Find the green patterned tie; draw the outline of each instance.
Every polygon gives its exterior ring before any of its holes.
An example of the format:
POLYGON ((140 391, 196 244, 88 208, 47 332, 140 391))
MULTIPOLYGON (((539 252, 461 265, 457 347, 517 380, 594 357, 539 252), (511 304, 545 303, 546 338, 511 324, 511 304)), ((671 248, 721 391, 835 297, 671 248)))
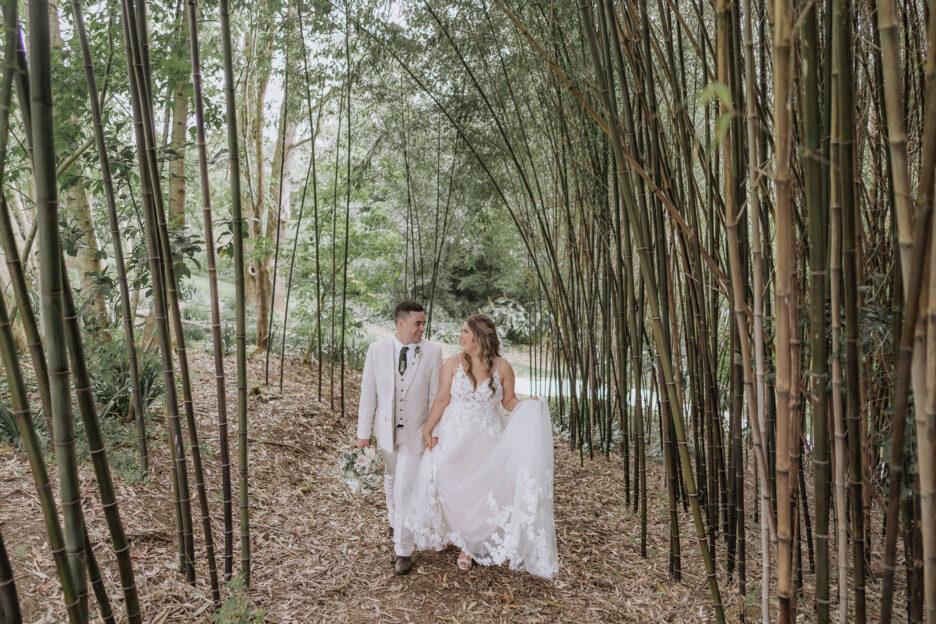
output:
POLYGON ((403 376, 407 367, 407 359, 406 355, 408 350, 408 346, 403 346, 400 353, 398 367, 399 372, 401 376, 403 376))

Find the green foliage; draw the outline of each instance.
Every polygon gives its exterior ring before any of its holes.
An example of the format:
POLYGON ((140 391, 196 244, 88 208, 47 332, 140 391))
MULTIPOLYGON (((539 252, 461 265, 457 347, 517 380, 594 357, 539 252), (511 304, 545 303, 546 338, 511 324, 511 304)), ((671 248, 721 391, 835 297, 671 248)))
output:
POLYGON ((713 140, 706 148, 706 158, 710 158, 718 146, 725 140, 733 117, 736 113, 733 106, 730 89, 723 82, 717 81, 708 84, 696 94, 696 100, 703 106, 708 106, 715 98, 726 108, 726 112, 720 114, 716 120, 713 140))
MULTIPOLYGON (((344 343, 346 364, 353 368, 362 368, 367 349, 366 334, 364 327, 364 313, 358 311, 358 306, 349 303, 349 308, 344 315, 345 325, 345 336, 344 343)), ((314 309, 306 308, 291 316, 287 336, 287 351, 304 349, 310 344, 313 355, 317 353, 317 343, 316 318, 314 309)), ((333 360, 337 363, 340 359, 342 313, 340 308, 336 308, 334 318, 335 328, 333 341, 332 336, 332 316, 330 307, 323 307, 321 324, 322 342, 322 357, 325 362, 333 360)), ((273 349, 278 352, 282 337, 282 319, 279 315, 274 320, 273 349)))
POLYGON ((755 605, 760 597, 761 594, 760 589, 760 583, 754 583, 745 596, 745 607, 751 607, 755 605))
MULTIPOLYGON (((557 398, 550 398, 548 401, 550 414, 552 422, 553 434, 565 441, 570 440, 572 433, 570 427, 570 415, 568 409, 565 414, 559 410, 559 402, 557 398)), ((569 408, 569 403, 566 401, 566 407, 569 408)))
POLYGON ((239 576, 229 582, 227 586, 231 594, 218 610, 211 615, 211 620, 217 624, 263 624, 266 613, 261 609, 254 609, 246 594, 244 585, 239 576))
MULTIPOLYGON (((22 439, 20 429, 10 401, 1 398, 9 396, 7 380, 5 376, 0 378, 0 446, 10 445, 22 449, 22 439)), ((41 409, 36 405, 36 413, 30 414, 33 420, 34 428, 39 440, 40 447, 46 447, 49 440, 47 425, 41 409)), ((29 392, 34 389, 28 388, 29 392)))
MULTIPOLYGON (((101 416, 109 416, 126 421, 132 420, 130 413, 130 407, 132 403, 132 391, 130 385, 130 372, 126 346, 122 329, 114 329, 109 333, 114 337, 110 340, 85 340, 88 369, 92 372, 92 392, 101 416)), ((137 348, 136 352, 139 372, 141 397, 146 412, 162 397, 164 390, 161 378, 161 369, 158 354, 137 348)))
POLYGON ((457 344, 463 321, 449 318, 438 318, 446 312, 438 307, 433 312, 433 316, 431 326, 431 335, 426 336, 434 341, 450 344, 457 344))
POLYGON ((225 356, 231 355, 234 351, 236 347, 236 324, 232 322, 222 321, 221 326, 222 349, 225 356))
MULTIPOLYGON (((106 450, 109 464, 113 473, 129 483, 140 483, 146 476, 141 470, 139 463, 138 439, 135 424, 114 418, 98 418, 99 426, 106 450)), ((87 440, 84 422, 78 417, 75 428, 76 444, 76 455, 79 463, 91 462, 91 455, 87 440)), ((76 406, 74 414, 80 414, 76 406)))
POLYGON ((183 334, 187 345, 205 341, 210 338, 210 334, 202 327, 189 323, 183 323, 183 334))
POLYGON ((363 370, 365 360, 367 351, 368 345, 363 343, 358 343, 352 345, 346 346, 345 352, 346 364, 351 368, 359 370, 363 370))
POLYGON ((504 297, 500 297, 494 300, 489 300, 488 304, 480 311, 490 317, 496 324, 500 338, 517 343, 528 343, 531 337, 532 324, 530 316, 526 309, 517 302, 504 297))
POLYGON ((21 437, 18 425, 15 417, 8 403, 4 401, 0 401, 0 444, 7 444, 21 446, 21 437))
POLYGON ((146 473, 142 471, 139 461, 139 452, 136 446, 129 446, 130 442, 126 439, 126 444, 119 446, 108 444, 108 462, 113 474, 121 478, 129 484, 135 484, 143 482, 146 478, 146 473))
POLYGON ((169 229, 170 247, 176 278, 179 282, 191 276, 193 266, 200 270, 199 258, 203 252, 203 238, 199 232, 187 232, 169 229))

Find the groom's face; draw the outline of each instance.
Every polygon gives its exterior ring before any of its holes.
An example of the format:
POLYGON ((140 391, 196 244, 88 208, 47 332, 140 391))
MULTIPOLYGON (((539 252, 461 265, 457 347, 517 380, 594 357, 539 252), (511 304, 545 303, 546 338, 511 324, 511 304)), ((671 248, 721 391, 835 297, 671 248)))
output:
POLYGON ((426 326, 426 316, 425 312, 419 311, 415 311, 404 314, 396 321, 397 329, 397 336, 403 344, 411 344, 420 342, 426 326))

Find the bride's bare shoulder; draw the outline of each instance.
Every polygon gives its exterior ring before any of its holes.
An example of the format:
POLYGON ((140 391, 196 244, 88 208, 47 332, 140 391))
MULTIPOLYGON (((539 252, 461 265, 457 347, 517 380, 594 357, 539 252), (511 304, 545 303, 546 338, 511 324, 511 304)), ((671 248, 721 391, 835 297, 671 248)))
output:
POLYGON ((493 364, 493 368, 503 377, 508 374, 512 375, 513 371, 512 367, 508 361, 504 358, 499 356, 495 358, 493 364))
POLYGON ((443 370, 449 370, 454 371, 458 367, 460 359, 460 354, 453 354, 446 359, 443 365, 443 370))

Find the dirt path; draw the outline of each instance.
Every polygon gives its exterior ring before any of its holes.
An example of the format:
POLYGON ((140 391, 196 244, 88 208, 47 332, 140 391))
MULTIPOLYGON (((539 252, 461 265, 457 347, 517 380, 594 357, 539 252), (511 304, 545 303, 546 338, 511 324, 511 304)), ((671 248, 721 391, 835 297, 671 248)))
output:
MULTIPOLYGON (((555 496, 560 573, 552 582, 502 568, 475 567, 467 574, 455 568, 456 551, 416 553, 414 573, 404 577, 393 576, 383 496, 355 497, 337 480, 337 458, 353 439, 360 374, 350 374, 346 388, 349 409, 344 417, 316 399, 316 369, 289 359, 283 395, 261 389, 263 357, 258 355, 250 365, 250 467, 253 574, 250 598, 270 622, 707 622, 712 616, 702 565, 691 531, 691 515, 681 512, 683 582, 668 580, 665 491, 657 463, 651 466, 649 559, 639 557, 639 522, 623 501, 624 485, 620 460, 580 460, 557 442, 555 496)), ((211 612, 203 550, 197 552, 198 584, 193 588, 180 580, 175 548, 167 450, 159 435, 164 424, 150 423, 155 469, 146 483, 131 485, 118 481, 121 511, 129 533, 147 622, 208 622, 211 612)), ((28 622, 59 622, 64 612, 25 458, 11 449, 0 449, 0 517, 28 622)), ((190 357, 197 376, 196 399, 219 553, 222 534, 213 379, 209 354, 196 352, 190 357)), ((106 570, 116 611, 123 609, 116 588, 116 570, 106 542, 105 527, 96 493, 86 501, 92 541, 106 570)), ((738 592, 722 573, 722 589, 730 621, 737 621, 738 592)), ((756 544, 748 544, 748 578, 752 588, 759 577, 756 544)), ((89 464, 82 466, 83 493, 93 491, 93 475, 89 464)), ((753 591, 747 608, 748 619, 757 618, 759 599, 753 591)), ((234 388, 229 387, 229 405, 236 406, 234 388)), ((235 572, 240 568, 235 534, 235 572)), ((196 529, 196 544, 204 544, 202 532, 196 529)))

